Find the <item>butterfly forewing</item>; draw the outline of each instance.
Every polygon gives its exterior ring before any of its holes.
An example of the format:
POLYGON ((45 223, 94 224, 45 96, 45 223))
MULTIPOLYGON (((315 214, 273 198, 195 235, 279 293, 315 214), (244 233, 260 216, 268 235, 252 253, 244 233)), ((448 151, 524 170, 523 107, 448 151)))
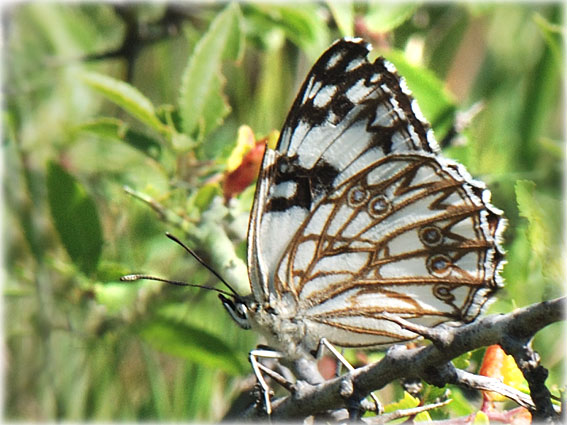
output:
POLYGON ((374 346, 415 338, 415 334, 404 330, 384 317, 384 313, 395 314, 423 325, 432 326, 451 320, 467 321, 474 319, 498 283, 498 271, 502 259, 498 239, 503 226, 499 211, 489 204, 489 192, 471 178, 463 167, 439 156, 437 144, 404 83, 390 64, 381 58, 370 64, 366 58, 368 46, 360 41, 340 40, 321 56, 307 77, 288 116, 275 151, 267 151, 262 166, 249 233, 250 278, 256 300, 278 299, 287 294, 294 298, 308 333, 343 346, 374 346))
POLYGON ((339 40, 316 62, 306 79, 287 118, 276 151, 289 157, 297 157, 298 165, 309 168, 324 161, 336 169, 346 168, 345 164, 333 160, 331 149, 350 158, 354 158, 372 148, 378 148, 382 153, 374 153, 381 156, 392 152, 412 150, 437 151, 436 142, 428 140, 427 134, 429 126, 416 115, 414 101, 404 93, 405 84, 388 62, 381 57, 371 64, 367 59, 370 46, 360 41, 339 40), (349 151, 343 150, 348 145, 349 151))

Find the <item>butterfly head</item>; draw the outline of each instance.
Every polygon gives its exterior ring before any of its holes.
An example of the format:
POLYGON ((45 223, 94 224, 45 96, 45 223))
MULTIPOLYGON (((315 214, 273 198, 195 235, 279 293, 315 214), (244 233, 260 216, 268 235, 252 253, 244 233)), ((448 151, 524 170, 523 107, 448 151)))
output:
POLYGON ((231 298, 227 297, 222 294, 219 294, 219 299, 221 300, 222 304, 231 317, 241 328, 246 329, 250 329, 251 327, 249 312, 250 311, 248 306, 247 299, 236 296, 231 298))
POLYGON ((271 324, 278 321, 280 314, 273 308, 269 302, 262 304, 257 302, 253 295, 243 296, 236 294, 228 297, 223 294, 218 294, 219 298, 225 309, 234 321, 243 329, 250 329, 254 327, 265 328, 273 328, 271 324))

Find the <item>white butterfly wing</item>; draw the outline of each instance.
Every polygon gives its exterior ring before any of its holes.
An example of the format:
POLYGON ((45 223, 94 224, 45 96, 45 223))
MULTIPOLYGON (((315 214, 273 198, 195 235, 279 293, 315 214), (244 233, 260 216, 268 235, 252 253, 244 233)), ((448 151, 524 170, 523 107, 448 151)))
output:
POLYGON ((486 208, 485 200, 476 195, 485 193, 481 186, 472 186, 455 163, 441 162, 433 154, 392 154, 340 185, 333 194, 318 204, 294 236, 277 269, 275 287, 278 293, 290 292, 296 298, 310 332, 341 346, 376 346, 416 337, 383 316, 386 312, 429 327, 447 321, 469 321, 476 317, 491 293, 499 286, 498 271, 501 255, 497 245, 499 217, 496 212, 486 208))
POLYGON ((407 318, 420 318, 422 324, 433 325, 446 320, 469 320, 475 316, 495 286, 501 255, 497 240, 503 226, 498 213, 488 202, 489 194, 482 185, 473 181, 463 167, 437 157, 438 147, 415 102, 391 65, 379 57, 373 64, 367 62, 368 46, 360 41, 339 40, 321 56, 309 74, 288 116, 275 151, 267 150, 260 175, 249 231, 249 267, 253 293, 259 302, 291 292, 314 334, 341 345, 374 345, 414 337, 380 316, 380 312, 395 313, 407 318), (442 235, 438 246, 424 246, 422 238, 442 235), (450 270, 447 274, 430 272, 444 265, 450 270), (466 246, 465 240, 480 246, 466 246))
POLYGON ((250 223, 248 241, 249 272, 253 291, 257 299, 264 300, 274 291, 273 278, 275 270, 292 237, 309 213, 322 198, 331 193, 339 182, 392 151, 422 150, 430 152, 437 150, 435 142, 428 142, 428 126, 415 117, 407 96, 398 96, 402 89, 399 78, 387 70, 387 62, 381 60, 371 65, 367 59, 369 46, 360 40, 339 40, 324 53, 310 71, 291 109, 282 130, 276 151, 267 150, 261 169, 250 223))

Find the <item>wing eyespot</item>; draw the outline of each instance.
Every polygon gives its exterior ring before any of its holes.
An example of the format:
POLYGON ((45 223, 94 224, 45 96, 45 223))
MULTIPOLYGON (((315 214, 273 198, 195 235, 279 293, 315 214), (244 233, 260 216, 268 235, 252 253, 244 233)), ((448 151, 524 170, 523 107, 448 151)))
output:
POLYGON ((385 195, 381 194, 376 196, 371 199, 368 205, 368 214, 374 218, 378 218, 382 216, 388 212, 391 208, 391 202, 385 195))
POLYGON ((437 277, 447 277, 451 273, 451 269, 453 264, 451 259, 447 255, 441 254, 437 254, 430 256, 427 260, 426 265, 429 273, 437 277))
POLYGON ((357 185, 351 188, 348 193, 347 200, 348 205, 352 208, 356 208, 363 204, 368 200, 369 196, 369 191, 362 187, 357 185))
POLYGON ((443 235, 440 229, 436 226, 431 225, 429 226, 425 226, 419 230, 419 238, 422 243, 427 247, 435 247, 440 245, 443 241, 443 235))
POLYGON ((447 285, 443 285, 439 284, 433 287, 432 291, 434 296, 439 299, 443 301, 448 303, 452 303, 455 299, 455 295, 451 292, 453 288, 447 285))

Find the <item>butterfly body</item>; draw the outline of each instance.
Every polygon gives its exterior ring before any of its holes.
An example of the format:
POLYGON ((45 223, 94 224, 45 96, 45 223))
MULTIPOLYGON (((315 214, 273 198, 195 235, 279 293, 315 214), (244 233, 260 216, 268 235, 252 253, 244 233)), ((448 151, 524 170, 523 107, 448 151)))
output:
POLYGON ((291 361, 306 357, 317 350, 320 338, 315 338, 313 333, 308 332, 306 319, 302 314, 300 305, 296 303, 288 292, 277 299, 273 299, 272 303, 258 304, 254 302, 248 305, 248 317, 251 327, 266 338, 268 345, 285 354, 286 359, 291 361))
POLYGON ((368 46, 360 40, 343 39, 336 42, 321 56, 307 77, 289 113, 275 150, 267 149, 262 164, 249 226, 248 256, 252 295, 235 301, 238 313, 229 302, 222 301, 232 315, 266 336, 269 344, 289 358, 301 358, 316 350, 322 337, 336 345, 348 347, 379 347, 413 339, 419 336, 391 320, 394 315, 419 325, 432 327, 445 322, 468 322, 477 317, 501 283, 499 271, 503 263, 500 235, 504 227, 501 212, 490 204, 490 193, 482 183, 474 180, 462 165, 442 157, 430 129, 405 85, 391 64, 379 57, 373 64, 367 61, 368 46))

